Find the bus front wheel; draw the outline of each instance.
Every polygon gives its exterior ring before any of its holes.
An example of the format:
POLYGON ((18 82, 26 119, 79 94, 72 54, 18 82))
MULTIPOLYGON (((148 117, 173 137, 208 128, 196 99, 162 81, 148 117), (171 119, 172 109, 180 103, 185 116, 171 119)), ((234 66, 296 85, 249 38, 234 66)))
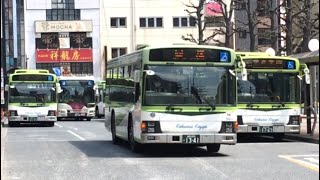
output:
POLYGON ((220 144, 210 144, 208 145, 207 146, 207 151, 210 152, 218 152, 220 149, 220 144))
POLYGON ((136 152, 134 153, 138 153, 141 152, 142 148, 141 145, 142 147, 142 145, 134 140, 134 133, 132 120, 129 121, 129 127, 128 129, 129 133, 128 131, 129 136, 128 140, 130 145, 131 151, 136 152))
POLYGON ((111 119, 111 126, 112 140, 113 144, 119 144, 120 139, 119 141, 119 139, 116 135, 116 130, 115 119, 114 114, 112 114, 111 119))

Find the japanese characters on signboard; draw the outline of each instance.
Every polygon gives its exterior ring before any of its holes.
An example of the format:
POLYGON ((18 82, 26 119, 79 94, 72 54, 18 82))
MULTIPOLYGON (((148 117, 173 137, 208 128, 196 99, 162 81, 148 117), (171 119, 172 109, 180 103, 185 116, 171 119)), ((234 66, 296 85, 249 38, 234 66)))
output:
POLYGON ((91 62, 93 61, 92 54, 92 49, 90 48, 83 48, 79 49, 37 49, 36 52, 36 59, 37 63, 47 63, 66 62, 91 62))

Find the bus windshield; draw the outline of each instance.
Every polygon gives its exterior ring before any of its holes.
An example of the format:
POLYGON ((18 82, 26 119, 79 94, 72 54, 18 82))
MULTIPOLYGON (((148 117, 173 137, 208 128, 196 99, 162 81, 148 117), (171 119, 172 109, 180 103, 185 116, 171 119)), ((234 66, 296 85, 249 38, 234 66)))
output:
POLYGON ((218 67, 172 66, 148 65, 145 69, 154 71, 155 75, 145 75, 145 81, 144 105, 198 105, 211 106, 235 104, 235 98, 236 94, 233 90, 235 85, 235 77, 229 73, 229 67, 218 67))
POLYGON ((72 102, 88 104, 89 103, 94 103, 94 92, 93 85, 94 85, 93 81, 89 81, 69 80, 61 80, 60 83, 62 90, 63 90, 59 97, 59 103, 72 103, 72 102))
POLYGON ((241 103, 280 103, 289 102, 298 103, 300 99, 300 87, 299 80, 297 77, 298 73, 282 73, 260 72, 252 72, 248 74, 248 81, 244 81, 238 80, 238 102, 241 103))
POLYGON ((55 85, 50 83, 24 83, 21 82, 17 83, 11 83, 10 88, 10 95, 9 102, 12 103, 56 103, 56 93, 54 89, 55 85))

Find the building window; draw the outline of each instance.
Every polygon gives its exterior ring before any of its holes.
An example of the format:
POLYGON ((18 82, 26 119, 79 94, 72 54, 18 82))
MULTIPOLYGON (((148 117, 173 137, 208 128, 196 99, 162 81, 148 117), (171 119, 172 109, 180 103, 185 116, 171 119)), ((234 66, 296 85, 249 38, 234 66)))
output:
POLYGON ((196 25, 196 19, 193 17, 173 17, 173 27, 195 27, 196 25))
POLYGON ((126 26, 126 18, 124 17, 112 17, 110 20, 111 27, 114 28, 125 28, 126 26))
POLYGON ((271 45, 272 43, 271 39, 272 33, 270 28, 258 28, 258 45, 271 45))
POLYGON ((271 1, 269 0, 258 0, 257 3, 257 12, 258 16, 265 16, 269 15, 270 10, 271 6, 271 1))
POLYGON ((115 58, 123 55, 127 53, 127 48, 112 48, 112 58, 115 58))
POLYGON ((46 12, 46 20, 49 21, 66 20, 80 20, 80 9, 47 9, 46 12))
POLYGON ((74 4, 74 0, 52 0, 52 9, 47 9, 46 12, 46 20, 48 21, 67 20, 80 20, 80 9, 73 9, 75 8, 74 4))
POLYGON ((224 27, 225 25, 224 17, 222 16, 209 16, 205 17, 205 22, 207 27, 224 27))
POLYGON ((244 39, 247 37, 247 31, 245 30, 241 30, 237 33, 239 33, 239 38, 244 39))
POLYGON ((163 18, 157 17, 149 17, 147 18, 140 18, 140 27, 149 27, 147 28, 156 27, 163 27, 163 18))

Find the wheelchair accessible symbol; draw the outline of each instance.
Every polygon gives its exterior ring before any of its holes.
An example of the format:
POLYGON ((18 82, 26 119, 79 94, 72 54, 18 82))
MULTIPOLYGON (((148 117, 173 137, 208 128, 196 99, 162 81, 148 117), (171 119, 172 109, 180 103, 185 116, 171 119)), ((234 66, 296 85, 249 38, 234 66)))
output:
POLYGON ((229 56, 227 52, 220 52, 220 62, 228 62, 229 58, 229 56))
POLYGON ((294 69, 294 62, 290 61, 289 61, 287 65, 287 68, 290 69, 294 69))

